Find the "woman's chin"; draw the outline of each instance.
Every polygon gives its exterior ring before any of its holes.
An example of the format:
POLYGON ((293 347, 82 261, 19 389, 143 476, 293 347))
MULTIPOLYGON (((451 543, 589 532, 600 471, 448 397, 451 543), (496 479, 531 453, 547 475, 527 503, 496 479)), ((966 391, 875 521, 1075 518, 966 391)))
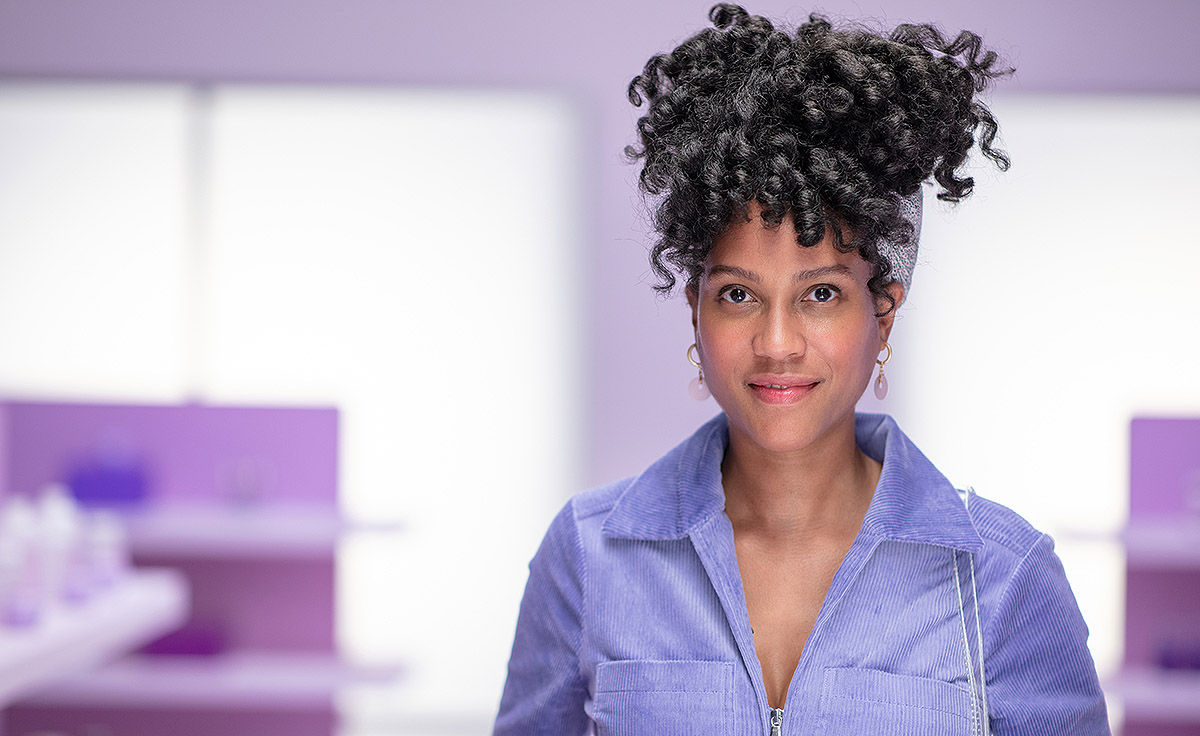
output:
POLYGON ((748 444, 746 449, 769 454, 785 455, 802 453, 826 446, 831 438, 839 434, 838 429, 848 425, 848 436, 853 437, 854 410, 852 406, 848 412, 840 412, 837 416, 815 416, 810 412, 796 412, 758 411, 747 413, 726 411, 730 426, 731 442, 748 444))

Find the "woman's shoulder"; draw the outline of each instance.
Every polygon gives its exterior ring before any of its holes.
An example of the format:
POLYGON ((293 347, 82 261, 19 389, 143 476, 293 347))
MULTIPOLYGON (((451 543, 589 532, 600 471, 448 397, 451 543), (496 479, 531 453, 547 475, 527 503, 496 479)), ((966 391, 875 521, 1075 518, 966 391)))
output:
POLYGON ((987 611, 989 620, 1006 619, 1005 611, 1009 611, 1008 617, 1020 620, 1023 614, 1011 614, 1030 606, 1038 610, 1047 605, 1056 613, 1039 612, 1038 616, 1048 621, 1055 616, 1070 616, 1073 626, 1082 626, 1082 621, 1061 561, 1056 553, 1053 537, 1037 528, 1015 511, 1000 503, 972 494, 968 501, 968 513, 984 545, 975 555, 975 566, 980 588, 981 607, 987 611))
POLYGON ((973 525, 985 544, 985 549, 990 548, 994 552, 1005 552, 1020 559, 1027 555, 1037 544, 1048 536, 1011 508, 993 500, 977 494, 973 491, 967 491, 967 510, 973 525))
POLYGON ((585 490, 570 497, 560 509, 548 527, 543 545, 556 538, 581 540, 583 536, 593 532, 599 532, 600 523, 613 509, 622 495, 636 477, 629 477, 585 490))
POLYGON ((576 494, 566 503, 574 520, 578 521, 610 512, 621 496, 637 476, 631 476, 617 481, 594 487, 576 494))

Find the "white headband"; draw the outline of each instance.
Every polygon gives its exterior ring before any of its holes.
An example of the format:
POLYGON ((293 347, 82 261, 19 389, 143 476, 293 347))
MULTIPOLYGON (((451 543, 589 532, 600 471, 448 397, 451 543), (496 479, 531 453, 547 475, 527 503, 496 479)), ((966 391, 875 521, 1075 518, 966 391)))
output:
POLYGON ((891 265, 893 278, 903 286, 905 298, 909 291, 917 257, 922 221, 923 197, 922 191, 919 187, 914 194, 899 198, 901 216, 913 226, 912 238, 907 242, 895 242, 887 240, 880 241, 878 249, 881 255, 887 259, 891 265))

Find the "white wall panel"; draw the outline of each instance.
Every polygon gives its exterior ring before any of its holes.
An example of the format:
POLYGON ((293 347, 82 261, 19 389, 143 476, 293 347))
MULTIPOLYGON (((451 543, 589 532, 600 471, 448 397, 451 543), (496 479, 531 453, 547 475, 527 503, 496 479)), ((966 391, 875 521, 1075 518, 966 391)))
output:
POLYGON ((0 391, 7 395, 179 401, 185 394, 188 329, 186 313, 188 117, 187 90, 181 86, 156 86, 8 83, 0 86, 0 391))
POLYGON ((401 658, 411 669, 406 688, 387 697, 383 712, 490 716, 496 707, 528 560, 550 516, 575 487, 579 391, 576 348, 578 282, 572 228, 575 191, 570 117, 562 103, 532 96, 222 88, 213 97, 211 194, 205 292, 210 298, 202 379, 212 400, 331 401, 343 408, 343 503, 357 518, 402 520, 407 528, 399 540, 357 539, 342 554, 341 641, 359 659, 401 658))

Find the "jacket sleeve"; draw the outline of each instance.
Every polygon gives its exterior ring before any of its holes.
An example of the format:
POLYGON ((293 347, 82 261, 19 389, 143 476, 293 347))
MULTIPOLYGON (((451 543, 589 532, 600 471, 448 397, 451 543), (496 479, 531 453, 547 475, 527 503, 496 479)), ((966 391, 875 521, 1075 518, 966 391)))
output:
POLYGON ((1104 698, 1087 643, 1088 631, 1049 536, 1043 534, 1014 569, 993 613, 985 614, 985 669, 986 693, 994 736, 1106 736, 1110 734, 1104 698))
POLYGON ((588 695, 587 682, 580 672, 579 655, 582 639, 584 576, 584 557, 572 507, 569 503, 553 521, 530 565, 530 573, 521 604, 513 646, 499 712, 493 731, 495 736, 552 736, 575 736, 586 733, 588 720, 583 707, 588 695))

